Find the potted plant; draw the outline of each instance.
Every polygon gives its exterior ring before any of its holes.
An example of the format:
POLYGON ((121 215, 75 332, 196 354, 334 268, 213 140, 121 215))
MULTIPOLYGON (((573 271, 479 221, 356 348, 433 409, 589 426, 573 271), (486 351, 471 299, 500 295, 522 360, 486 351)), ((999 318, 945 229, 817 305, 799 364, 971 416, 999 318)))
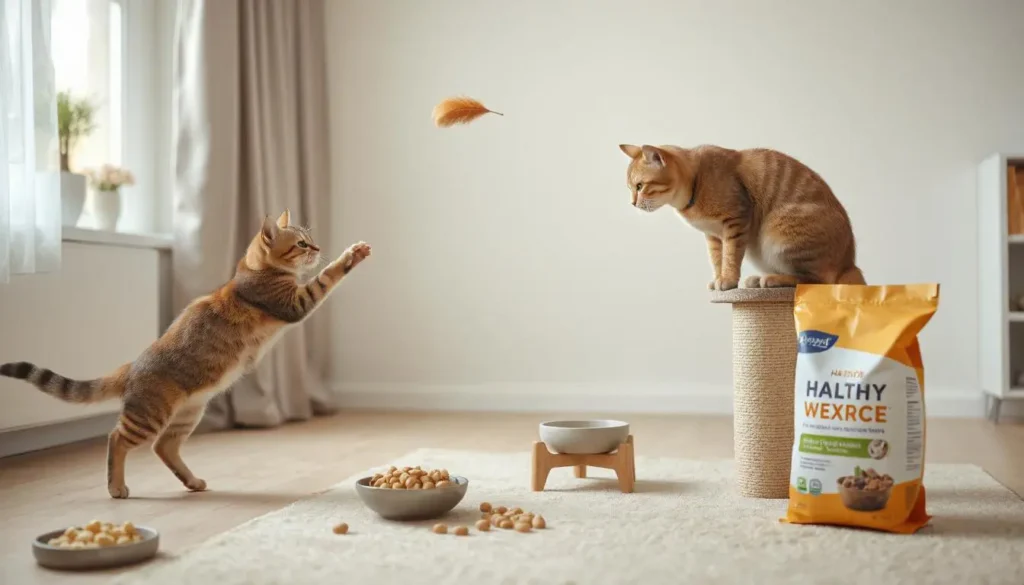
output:
POLYGON ((95 191, 93 201, 93 215, 97 229, 111 231, 115 230, 121 210, 120 190, 122 186, 135 184, 134 176, 129 170, 106 164, 98 169, 91 169, 86 172, 90 185, 95 191))
POLYGON ((74 99, 68 91, 58 92, 57 99, 58 129, 61 173, 62 221, 64 226, 76 226, 82 212, 86 194, 86 181, 83 175, 70 172, 69 165, 70 151, 79 140, 89 135, 95 128, 93 121, 95 106, 86 99, 74 99))

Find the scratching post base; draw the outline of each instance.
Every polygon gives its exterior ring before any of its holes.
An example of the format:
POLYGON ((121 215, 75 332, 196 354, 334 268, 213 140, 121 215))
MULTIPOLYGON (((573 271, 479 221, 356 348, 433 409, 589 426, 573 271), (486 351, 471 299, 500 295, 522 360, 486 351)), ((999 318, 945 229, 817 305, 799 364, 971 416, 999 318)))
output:
POLYGON ((532 463, 532 477, 531 486, 533 491, 543 491, 550 471, 555 468, 573 466, 575 478, 586 478, 588 466, 610 469, 615 471, 621 492, 630 493, 634 491, 636 477, 633 438, 630 434, 613 452, 601 454, 558 454, 550 452, 543 441, 535 441, 533 446, 532 463))
POLYGON ((744 497, 781 499, 788 498, 794 431, 794 391, 797 344, 793 312, 794 288, 773 288, 769 289, 739 289, 711 292, 711 302, 732 304, 732 352, 734 399, 734 452, 738 490, 744 497))

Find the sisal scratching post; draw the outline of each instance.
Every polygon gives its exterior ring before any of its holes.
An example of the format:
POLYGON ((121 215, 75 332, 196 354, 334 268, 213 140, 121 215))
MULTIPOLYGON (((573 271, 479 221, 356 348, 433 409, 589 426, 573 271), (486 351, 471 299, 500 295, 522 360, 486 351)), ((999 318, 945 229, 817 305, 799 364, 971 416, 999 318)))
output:
POLYGON ((794 430, 794 390, 797 343, 793 310, 795 288, 774 288, 770 289, 735 289, 728 291, 711 291, 711 302, 732 304, 732 353, 734 396, 734 453, 739 493, 745 497, 783 499, 788 497, 794 430))

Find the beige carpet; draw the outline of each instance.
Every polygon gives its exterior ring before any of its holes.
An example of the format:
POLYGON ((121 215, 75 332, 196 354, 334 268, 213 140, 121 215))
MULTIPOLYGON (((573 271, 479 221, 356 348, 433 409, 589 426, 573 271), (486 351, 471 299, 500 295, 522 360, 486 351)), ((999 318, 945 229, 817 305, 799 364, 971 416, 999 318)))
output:
POLYGON ((250 521, 177 557, 154 562, 115 581, 120 584, 209 583, 224 585, 363 583, 385 584, 458 583, 478 585, 526 583, 562 584, 765 583, 828 584, 953 583, 1021 585, 1024 581, 1024 502, 977 467, 966 465, 930 465, 925 472, 930 511, 936 519, 917 535, 892 535, 854 529, 790 525, 777 522, 785 509, 785 500, 748 500, 736 496, 731 484, 732 463, 637 457, 637 493, 621 495, 605 470, 593 470, 598 479, 574 479, 569 468, 552 471, 547 492, 529 491, 529 455, 421 449, 389 464, 441 467, 470 478, 469 494, 445 521, 470 524, 480 517, 477 507, 482 500, 543 513, 550 528, 526 534, 500 530, 463 537, 432 534, 429 522, 403 524, 381 521, 361 504, 351 486, 354 476, 326 492, 250 521), (347 521, 352 531, 343 537, 332 534, 331 525, 347 521))

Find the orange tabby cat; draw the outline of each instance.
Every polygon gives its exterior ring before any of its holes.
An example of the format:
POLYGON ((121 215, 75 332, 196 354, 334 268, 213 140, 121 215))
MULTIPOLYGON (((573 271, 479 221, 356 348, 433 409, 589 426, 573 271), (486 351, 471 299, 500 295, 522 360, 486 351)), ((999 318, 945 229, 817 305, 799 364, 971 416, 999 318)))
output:
POLYGON ((743 285, 750 288, 787 287, 800 283, 865 284, 862 272, 856 265, 854 237, 847 213, 823 179, 811 169, 788 155, 769 149, 734 150, 708 145, 687 149, 674 146, 620 145, 620 149, 632 159, 627 168, 627 179, 634 207, 651 213, 665 205, 671 206, 688 223, 705 234, 713 271, 713 280, 708 284, 712 290, 729 290, 739 286, 742 259, 747 256, 764 274, 749 276, 743 285))
POLYGON ((107 488, 113 498, 126 498, 130 494, 124 476, 124 462, 128 451, 154 438, 153 450, 188 490, 205 491, 206 482, 196 477, 180 457, 180 448, 199 422, 209 399, 252 369, 285 329, 309 317, 347 274, 370 254, 370 246, 361 242, 352 246, 309 281, 300 283, 299 274, 318 265, 321 253, 306 229, 291 225, 288 210, 275 222, 268 218, 251 242, 232 279, 211 294, 196 299, 185 308, 168 330, 134 361, 121 366, 105 377, 86 381, 72 380, 24 361, 0 366, 1 375, 24 380, 53 396, 69 402, 84 403, 120 398, 123 404, 118 424, 108 437, 107 466, 107 488))

